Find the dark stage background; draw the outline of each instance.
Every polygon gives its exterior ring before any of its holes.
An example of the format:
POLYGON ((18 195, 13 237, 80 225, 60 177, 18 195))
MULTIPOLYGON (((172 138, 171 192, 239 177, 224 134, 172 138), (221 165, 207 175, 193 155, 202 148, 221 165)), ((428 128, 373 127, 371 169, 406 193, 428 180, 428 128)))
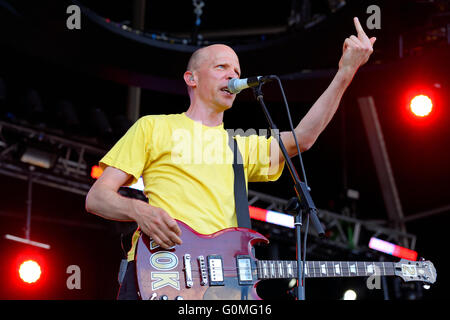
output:
MULTIPOLYGON (((344 193, 349 189, 358 190, 360 197, 351 213, 356 219, 387 221, 388 217, 357 101, 357 97, 373 95, 405 218, 437 208, 438 213, 406 222, 407 232, 417 237, 416 250, 420 256, 433 261, 438 273, 437 282, 428 291, 417 285, 405 285, 391 278, 387 281, 389 297, 393 299, 442 299, 447 297, 448 276, 444 270, 447 254, 450 191, 448 185, 450 178, 450 113, 448 108, 450 52, 448 40, 449 7, 446 1, 347 1, 341 9, 331 10, 333 1, 301 1, 260 2, 257 6, 230 1, 228 5, 206 1, 198 34, 213 42, 230 43, 239 55, 243 77, 266 74, 277 74, 282 78, 294 123, 298 122, 327 86, 335 73, 345 38, 355 33, 352 18, 357 15, 363 24, 370 15, 365 11, 369 5, 376 4, 381 8, 381 29, 366 30, 367 35, 378 37, 369 63, 360 69, 345 94, 337 114, 312 148, 302 155, 313 199, 318 208, 339 213, 350 204, 344 193), (433 97, 434 108, 430 116, 420 119, 410 115, 407 104, 412 95, 424 89, 433 97)), ((95 23, 89 15, 81 14, 81 30, 69 30, 66 26, 68 1, 0 1, 0 113, 2 123, 13 124, 89 145, 107 151, 130 125, 127 115, 128 85, 142 87, 139 115, 178 113, 186 111, 190 103, 181 78, 191 52, 196 46, 192 39, 195 17, 191 2, 166 1, 162 4, 147 0, 145 27, 154 42, 143 43, 95 23), (78 125, 68 122, 62 111, 61 100, 72 103, 79 121, 78 125), (110 122, 110 131, 101 126, 99 112, 110 122), (156 42, 163 35, 175 38, 156 42)), ((39 249, 5 239, 5 233, 24 237, 27 208, 28 182, 25 175, 0 174, 0 242, 1 274, 0 299, 115 299, 118 289, 117 274, 123 254, 121 234, 129 235, 135 225, 104 220, 85 211, 83 194, 37 183, 33 184, 32 203, 31 240, 51 244, 51 250, 39 249), (24 285, 17 277, 17 261, 29 249, 42 260, 43 274, 37 285, 24 285), (82 288, 69 290, 66 284, 70 265, 80 266, 82 288)), ((367 290, 364 278, 349 279, 307 279, 306 296, 309 300, 340 299, 345 290, 352 288, 358 293, 358 299, 384 299, 383 290, 367 290)), ((225 114, 225 128, 266 129, 268 123, 249 90, 238 95, 233 108, 225 114)), ((398 259, 368 249, 365 237, 360 244, 363 249, 345 248, 310 251, 307 258, 311 260, 379 260, 394 261, 398 259)), ((257 248, 257 258, 295 259, 295 240, 286 228, 278 228, 282 236, 276 236, 256 222, 271 240, 271 248, 257 248)), ((131 26, 133 1, 80 1, 95 13, 123 25, 131 26)), ((265 86, 266 100, 275 121, 283 131, 289 129, 286 114, 277 85, 270 83, 265 86)), ((294 196, 289 174, 286 170, 277 182, 263 184, 251 183, 249 189, 286 199, 294 196)), ((266 299, 290 299, 287 281, 262 281, 259 291, 266 299)), ((102 156, 86 154, 87 170, 102 156)), ((6 165, 11 159, 6 157, 6 145, 2 143, 0 161, 6 165)), ((88 176, 82 183, 91 185, 94 180, 88 176)), ((0 138, 9 141, 10 137, 3 131, 0 138)), ((39 141, 39 137, 28 137, 28 141, 39 141)), ((293 161, 300 173, 297 156, 293 161)), ((26 172, 28 167, 15 161, 26 172)), ((45 174, 45 169, 36 168, 37 172, 45 174)), ((2 173, 9 171, 2 165, 2 173)))

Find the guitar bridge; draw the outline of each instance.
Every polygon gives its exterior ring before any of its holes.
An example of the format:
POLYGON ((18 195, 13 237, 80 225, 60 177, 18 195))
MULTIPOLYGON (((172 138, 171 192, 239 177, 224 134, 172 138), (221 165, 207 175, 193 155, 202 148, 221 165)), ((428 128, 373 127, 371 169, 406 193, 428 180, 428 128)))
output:
POLYGON ((191 288, 193 285, 192 275, 191 264, 191 258, 190 254, 185 254, 183 258, 184 258, 185 272, 186 286, 187 288, 191 288))
POLYGON ((199 265, 201 276, 201 285, 204 286, 208 284, 208 279, 206 266, 204 256, 199 256, 197 259, 199 263, 199 265))

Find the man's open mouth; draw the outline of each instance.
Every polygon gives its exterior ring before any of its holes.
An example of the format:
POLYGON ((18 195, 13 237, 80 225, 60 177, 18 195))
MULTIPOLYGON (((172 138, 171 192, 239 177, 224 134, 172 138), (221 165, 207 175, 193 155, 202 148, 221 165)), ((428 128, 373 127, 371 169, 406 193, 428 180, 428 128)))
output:
POLYGON ((232 95, 234 94, 230 92, 228 88, 229 87, 225 87, 220 90, 230 95, 232 95))

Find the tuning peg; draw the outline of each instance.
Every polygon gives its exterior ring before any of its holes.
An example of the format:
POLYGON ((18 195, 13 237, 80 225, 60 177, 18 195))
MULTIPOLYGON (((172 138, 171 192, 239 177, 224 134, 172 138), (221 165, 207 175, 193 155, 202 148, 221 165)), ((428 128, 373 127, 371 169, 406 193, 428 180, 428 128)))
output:
POLYGON ((423 284, 423 288, 426 290, 428 290, 432 287, 430 285, 426 284, 424 286, 423 284))

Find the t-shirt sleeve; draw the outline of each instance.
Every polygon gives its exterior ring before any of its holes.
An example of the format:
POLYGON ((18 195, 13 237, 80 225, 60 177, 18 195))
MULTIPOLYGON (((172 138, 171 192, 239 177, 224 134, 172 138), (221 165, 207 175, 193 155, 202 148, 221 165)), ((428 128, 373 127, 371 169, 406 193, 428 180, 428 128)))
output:
POLYGON ((247 174, 248 182, 257 182, 276 181, 281 176, 284 166, 284 161, 278 164, 276 168, 272 168, 270 176, 269 174, 270 160, 270 147, 273 137, 267 138, 263 136, 251 135, 246 137, 236 136, 239 144, 239 148, 243 157, 244 165, 247 165, 247 174))
POLYGON ((138 119, 110 150, 99 162, 100 167, 104 170, 108 166, 114 167, 123 171, 133 176, 133 178, 128 181, 126 185, 131 185, 137 182, 143 171, 150 156, 149 142, 152 132, 153 127, 149 116, 138 119))

